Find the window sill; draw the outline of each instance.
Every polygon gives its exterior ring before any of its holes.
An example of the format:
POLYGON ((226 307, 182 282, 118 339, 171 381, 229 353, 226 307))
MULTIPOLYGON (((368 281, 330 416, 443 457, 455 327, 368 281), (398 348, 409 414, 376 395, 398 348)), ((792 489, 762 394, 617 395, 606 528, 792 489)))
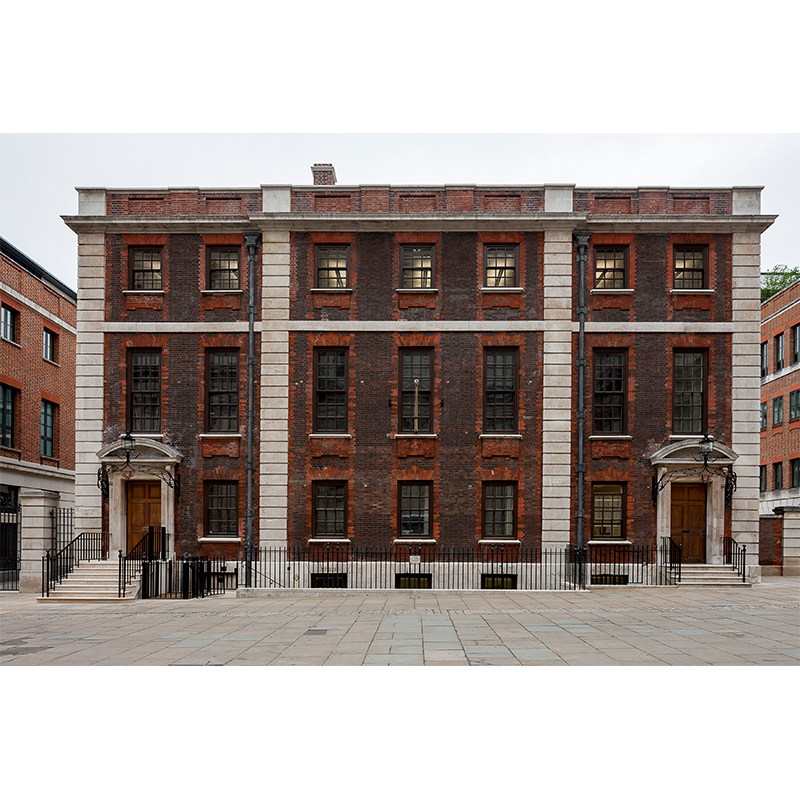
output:
POLYGON ((241 439, 243 434, 232 432, 208 432, 206 433, 202 433, 198 435, 198 438, 203 439, 229 439, 234 438, 241 439))
POLYGON ((352 435, 348 433, 311 433, 308 438, 315 439, 351 439, 352 435))
POLYGON ((203 536, 198 539, 199 542, 214 542, 221 543, 219 542, 234 543, 241 543, 241 538, 237 535, 229 535, 227 536, 203 536))
POLYGON ((703 438, 702 434, 671 434, 669 437, 670 440, 691 440, 693 439, 698 440, 703 438))
POLYGON ((514 286, 498 287, 480 286, 480 292, 491 293, 524 293, 525 289, 522 287, 514 286))
POLYGON ((478 439, 516 439, 520 440, 524 437, 520 434, 496 434, 480 434, 478 439))
POLYGON ((0 339, 4 342, 11 344, 18 348, 22 349, 22 346, 17 342, 13 340, 9 339, 5 337, 0 337, 0 339))
POLYGON ((352 293, 352 288, 313 288, 309 290, 311 293, 334 294, 352 293))
POLYGON ((160 440, 163 438, 163 434, 159 433, 143 433, 131 433, 131 436, 135 439, 153 439, 160 440))
POLYGON ((434 439, 438 438, 438 435, 434 433, 424 433, 406 432, 401 433, 395 433, 393 438, 413 438, 434 439))
POLYGON ((201 295, 219 295, 242 294, 244 293, 242 289, 213 289, 211 290, 201 290, 201 295))
POLYGON ((432 544, 436 544, 436 539, 429 537, 416 538, 408 537, 398 537, 392 540, 393 544, 423 543, 432 544))
POLYGON ((44 362, 55 366, 60 367, 59 363, 43 357, 44 362))
POLYGON ((589 441, 600 440, 604 440, 623 441, 632 440, 632 435, 612 434, 604 435, 606 434, 594 434, 589 436, 589 441))
POLYGON ((714 294, 714 290, 706 288, 684 289, 678 289, 674 288, 670 290, 670 294, 707 294, 709 295, 714 294))
POLYGON ((483 538, 478 541, 478 545, 489 544, 510 544, 521 545, 522 543, 520 539, 514 538, 483 538))
POLYGON ((397 293, 420 294, 418 293, 429 294, 436 294, 440 291, 435 288, 399 288, 395 290, 397 293))
POLYGON ((351 542, 349 538, 345 537, 338 537, 334 538, 309 538, 306 543, 312 544, 323 543, 350 544, 351 542))
POLYGON ((630 288, 612 289, 602 289, 596 288, 590 290, 590 294, 595 295, 630 295, 634 293, 634 290, 630 288))
POLYGON ((163 290, 123 290, 123 295, 164 295, 167 293, 163 290))
POLYGON ((15 454, 19 459, 22 454, 22 450, 12 447, 8 446, 0 445, 0 450, 4 453, 11 453, 15 454))
POLYGON ((629 545, 634 545, 630 540, 612 537, 607 537, 605 538, 601 538, 591 539, 587 542, 587 546, 590 545, 600 545, 612 543, 612 544, 629 545))

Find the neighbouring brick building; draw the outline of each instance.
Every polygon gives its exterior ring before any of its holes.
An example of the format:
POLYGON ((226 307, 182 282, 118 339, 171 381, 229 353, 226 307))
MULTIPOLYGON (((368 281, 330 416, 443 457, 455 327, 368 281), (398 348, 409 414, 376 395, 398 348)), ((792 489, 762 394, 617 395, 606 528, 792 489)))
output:
POLYGON ((572 185, 339 186, 332 165, 315 165, 313 186, 262 185, 259 189, 79 189, 79 214, 64 219, 78 235, 79 273, 77 513, 83 527, 109 529, 112 552, 129 546, 149 523, 165 526, 178 553, 239 557, 249 534, 262 547, 334 542, 376 547, 411 541, 428 548, 518 544, 546 548, 610 542, 654 545, 666 536, 682 543, 687 561, 721 563, 725 536, 747 546, 750 578, 758 579, 758 320, 761 234, 775 219, 760 213, 760 188, 579 188, 572 185), (120 436, 131 430, 137 458, 121 470, 120 436), (713 455, 704 468, 698 445, 706 433, 714 439, 713 455), (257 421, 250 446, 246 409, 251 388, 257 421), (105 495, 95 487, 101 466, 106 476, 105 495), (252 516, 246 514, 252 481, 252 516))
POLYGON ((762 544, 761 562, 765 571, 800 574, 800 281, 796 281, 761 304, 761 395, 760 426, 761 430, 760 501, 762 544))
POLYGON ((0 302, 2 314, 2 329, 0 333, 0 502, 3 512, 1 556, 5 565, 21 558, 20 586, 27 589, 39 589, 42 553, 53 545, 50 511, 74 502, 76 293, 4 239, 0 238, 0 302))

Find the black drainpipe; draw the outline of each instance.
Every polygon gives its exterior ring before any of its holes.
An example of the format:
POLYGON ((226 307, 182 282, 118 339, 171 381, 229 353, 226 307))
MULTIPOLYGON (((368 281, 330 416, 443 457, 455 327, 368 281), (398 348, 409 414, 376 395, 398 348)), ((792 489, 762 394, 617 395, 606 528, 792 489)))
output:
POLYGON ((252 584, 253 544, 253 496, 255 467, 253 449, 255 411, 254 400, 255 336, 255 320, 256 316, 255 293, 257 266, 257 250, 261 234, 257 231, 251 231, 244 234, 247 251, 248 277, 248 338, 247 383, 248 387, 246 417, 247 429, 247 458, 246 467, 247 485, 246 508, 245 586, 249 588, 252 584))
POLYGON ((577 413, 578 427, 577 508, 576 546, 580 551, 583 547, 584 528, 584 483, 586 466, 585 459, 585 434, 586 412, 585 380, 586 372, 585 335, 586 303, 587 255, 590 232, 582 231, 574 231, 573 240, 577 250, 579 272, 578 317, 579 326, 578 345, 578 409, 577 413))

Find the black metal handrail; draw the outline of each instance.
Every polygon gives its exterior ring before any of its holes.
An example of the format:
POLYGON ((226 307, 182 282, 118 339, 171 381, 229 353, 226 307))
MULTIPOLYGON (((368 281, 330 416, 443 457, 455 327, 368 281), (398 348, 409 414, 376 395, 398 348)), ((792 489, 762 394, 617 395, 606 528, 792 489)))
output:
POLYGON ((166 560, 167 554, 167 536, 165 527, 150 526, 147 533, 141 539, 124 557, 121 550, 119 555, 118 597, 122 598, 126 596, 127 587, 141 571, 143 561, 166 560))
POLYGON ((50 591, 56 584, 60 584, 82 561, 107 560, 108 555, 102 532, 96 531, 81 533, 59 551, 53 554, 48 549, 42 557, 42 597, 49 597, 50 591))
POLYGON ((677 543, 670 537, 663 537, 662 542, 664 543, 665 565, 669 573, 671 579, 677 577, 677 583, 680 583, 682 578, 682 544, 677 543))
POLYGON ((732 538, 726 536, 723 540, 723 547, 724 563, 730 565, 736 569, 738 575, 742 576, 742 582, 746 583, 746 545, 741 545, 732 538))

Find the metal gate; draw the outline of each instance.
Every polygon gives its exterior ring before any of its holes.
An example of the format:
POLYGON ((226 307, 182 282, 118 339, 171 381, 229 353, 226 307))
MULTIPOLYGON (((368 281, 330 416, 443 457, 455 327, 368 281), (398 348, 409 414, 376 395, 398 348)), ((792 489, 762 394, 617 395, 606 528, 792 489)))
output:
POLYGON ((51 510, 51 523, 52 535, 51 550, 58 553, 72 541, 74 534, 74 508, 69 507, 67 508, 59 508, 51 510))
POLYGON ((20 505, 6 506, 0 509, 0 591, 19 591, 19 577, 21 565, 21 545, 22 511, 20 505))

